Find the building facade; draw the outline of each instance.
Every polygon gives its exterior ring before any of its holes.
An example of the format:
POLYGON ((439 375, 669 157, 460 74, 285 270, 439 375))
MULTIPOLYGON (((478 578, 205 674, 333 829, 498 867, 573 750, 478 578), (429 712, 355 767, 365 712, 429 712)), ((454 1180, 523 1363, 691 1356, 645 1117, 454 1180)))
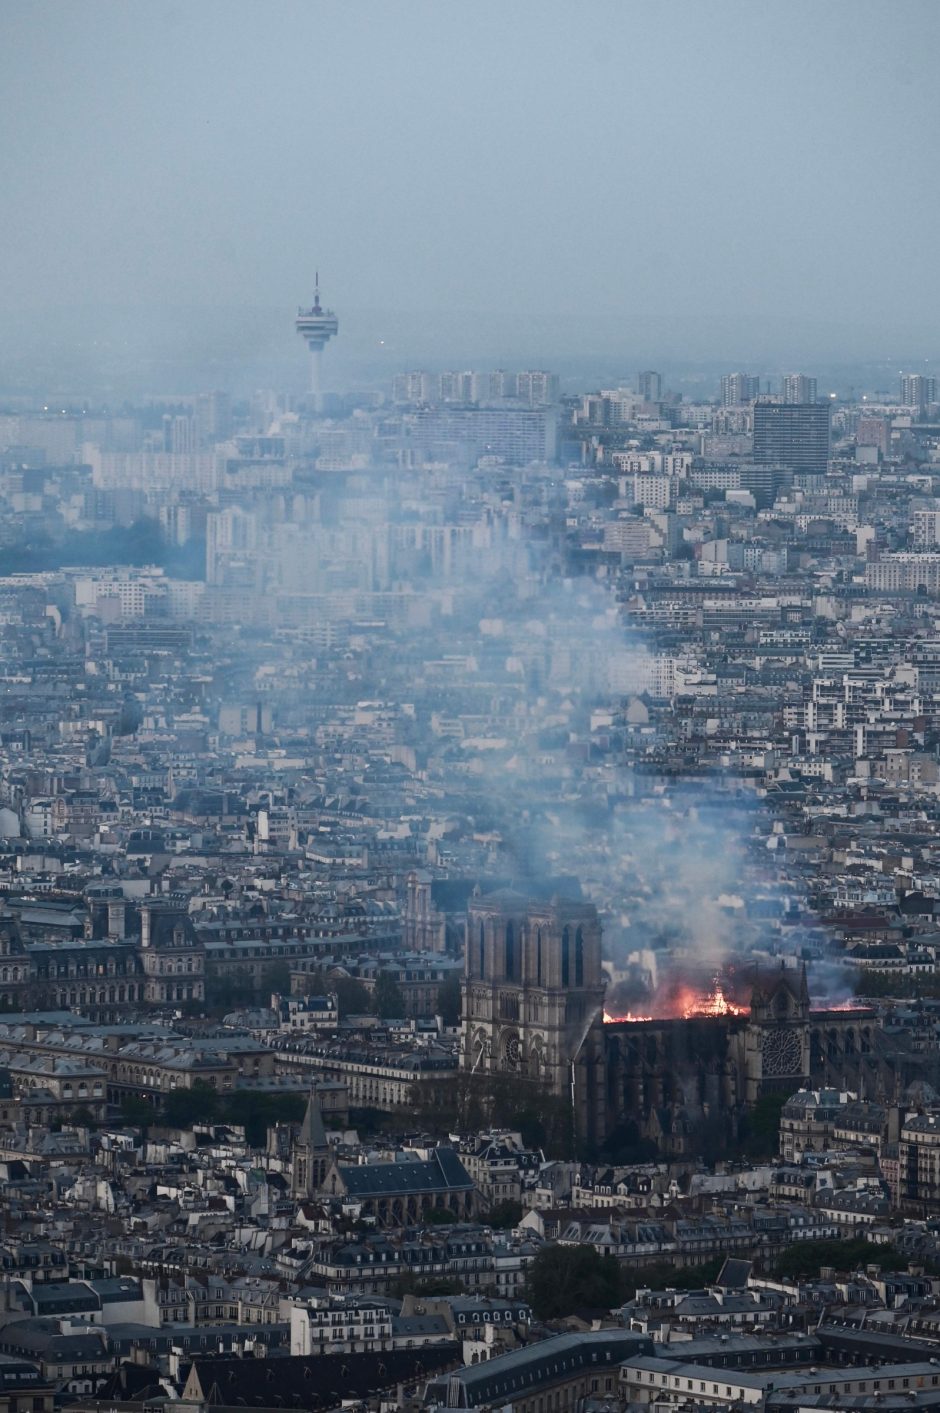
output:
POLYGON ((825 474, 830 452, 830 409, 828 404, 804 403, 782 403, 759 399, 754 405, 753 457, 756 462, 780 465, 795 471, 825 474))
POLYGON ((506 888, 472 900, 468 912, 466 964, 463 984, 463 1067, 472 1073, 506 1075, 539 1084, 558 1097, 574 1096, 581 1130, 590 1133, 603 1126, 603 1033, 602 1010, 605 983, 601 968, 601 933, 595 906, 553 898, 543 904, 506 888))

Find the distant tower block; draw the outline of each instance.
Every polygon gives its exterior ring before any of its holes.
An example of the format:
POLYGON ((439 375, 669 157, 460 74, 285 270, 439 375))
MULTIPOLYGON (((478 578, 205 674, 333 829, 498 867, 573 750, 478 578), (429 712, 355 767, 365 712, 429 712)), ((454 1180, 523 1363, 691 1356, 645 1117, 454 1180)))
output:
POLYGON ((319 292, 319 279, 317 271, 313 306, 307 309, 299 308, 295 324, 297 330, 307 342, 311 355, 311 391, 316 412, 322 411, 322 352, 329 339, 338 333, 338 319, 333 311, 321 307, 319 292))

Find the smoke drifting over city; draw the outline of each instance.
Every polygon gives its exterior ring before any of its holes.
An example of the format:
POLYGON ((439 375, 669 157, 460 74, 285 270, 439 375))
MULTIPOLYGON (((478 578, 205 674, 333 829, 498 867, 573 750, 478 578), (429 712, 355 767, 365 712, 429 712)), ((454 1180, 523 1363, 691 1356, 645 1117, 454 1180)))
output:
POLYGON ((937 1409, 940 1395, 940 399, 934 293, 940 8, 929 0, 710 0, 513 0, 389 0, 9 1, 0 10, 0 1081, 0 1413, 595 1413, 937 1409))

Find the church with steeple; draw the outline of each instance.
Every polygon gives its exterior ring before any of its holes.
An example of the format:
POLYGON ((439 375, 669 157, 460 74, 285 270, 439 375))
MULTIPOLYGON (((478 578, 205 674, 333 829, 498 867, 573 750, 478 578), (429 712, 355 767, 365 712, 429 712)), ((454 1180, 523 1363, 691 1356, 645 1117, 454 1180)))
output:
POLYGON ((331 1155, 318 1098, 313 1090, 309 1097, 303 1121, 291 1148, 291 1196, 302 1201, 313 1197, 324 1188, 327 1173, 331 1160, 331 1155))

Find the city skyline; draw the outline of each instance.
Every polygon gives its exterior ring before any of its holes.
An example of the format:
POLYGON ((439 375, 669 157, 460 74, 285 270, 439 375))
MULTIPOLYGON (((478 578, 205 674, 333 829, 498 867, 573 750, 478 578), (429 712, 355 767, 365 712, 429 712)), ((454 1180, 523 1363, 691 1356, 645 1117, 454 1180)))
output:
POLYGON ((470 0, 82 0, 7 0, 0 26, 0 606, 0 1413, 638 1413, 940 1410, 940 394, 933 248, 940 0, 708 0, 470 0))
POLYGON ((928 231, 938 215, 929 169, 938 100, 931 67, 940 20, 932 3, 790 5, 785 25, 736 0, 658 8, 594 3, 573 42, 567 6, 520 4, 506 14, 484 0, 463 12, 423 3, 363 7, 283 3, 269 12, 239 1, 178 9, 166 0, 134 12, 107 4, 11 3, 4 7, 0 117, 9 136, 0 163, 11 218, 0 237, 0 358, 24 335, 81 367, 113 335, 134 363, 229 358, 238 369, 285 353, 274 311, 293 308, 318 263, 345 318, 337 369, 380 366, 393 351, 407 364, 445 355, 557 362, 559 356, 727 358, 730 367, 767 356, 798 364, 810 357, 916 359, 935 354, 933 318, 923 296, 934 280, 928 231), (604 178, 584 182, 605 152, 604 178))

